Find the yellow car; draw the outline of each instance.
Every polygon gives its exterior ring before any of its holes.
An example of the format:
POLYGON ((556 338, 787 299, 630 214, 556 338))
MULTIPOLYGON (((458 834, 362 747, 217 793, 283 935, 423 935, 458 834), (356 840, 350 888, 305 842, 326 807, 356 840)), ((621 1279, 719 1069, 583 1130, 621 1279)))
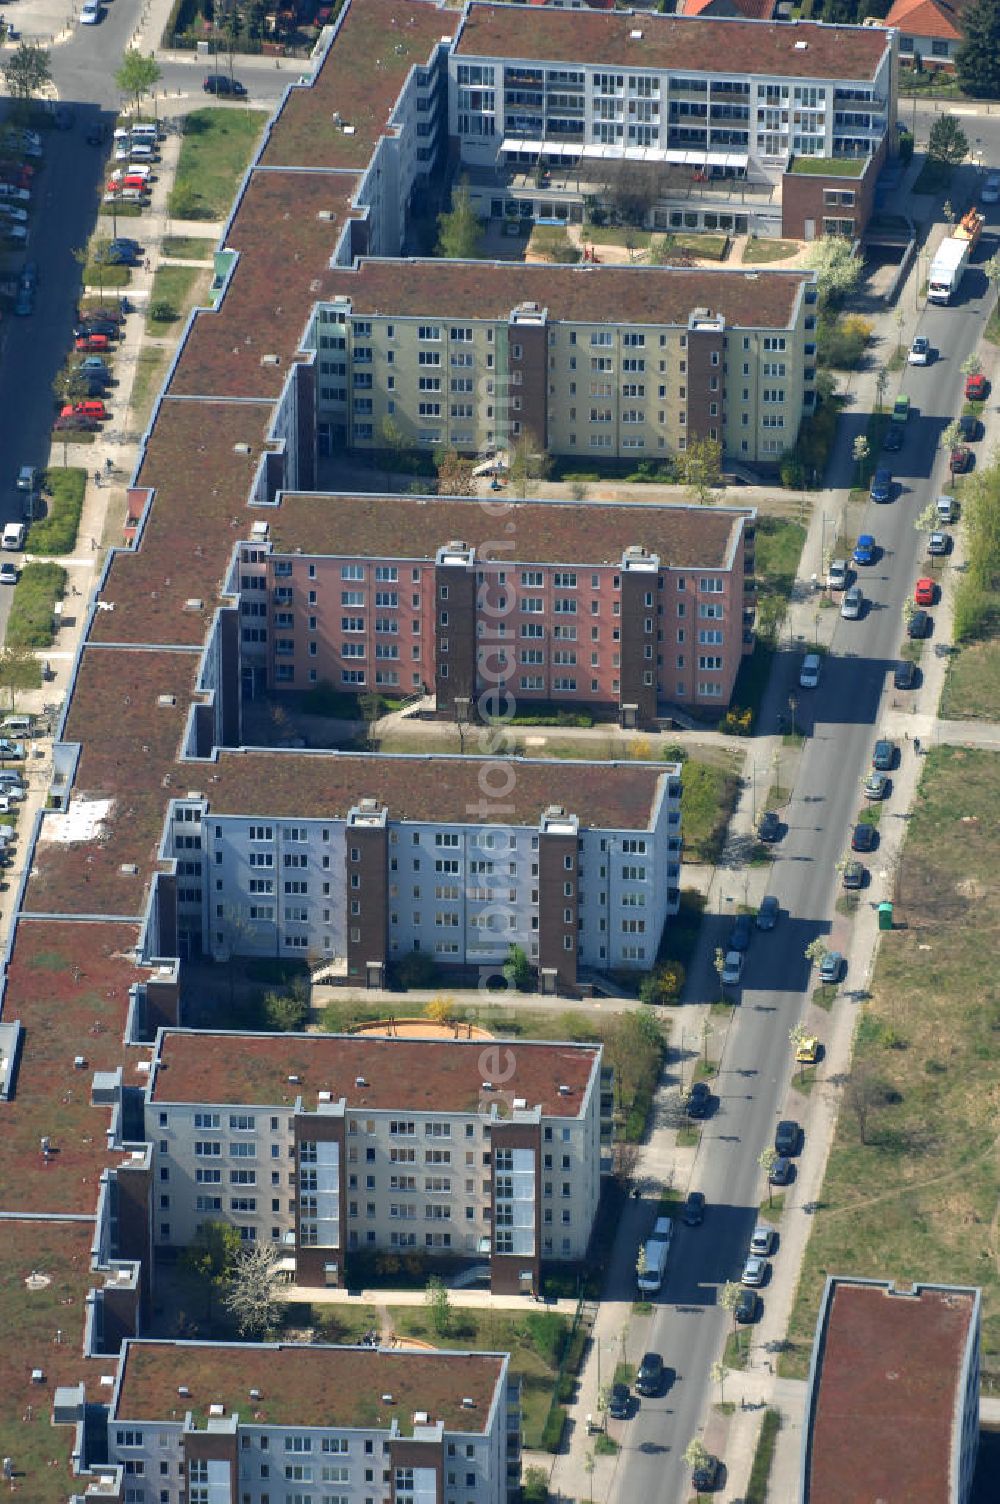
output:
POLYGON ((802 1039, 796 1048, 795 1059, 797 1064, 812 1064, 817 1062, 818 1058, 819 1043, 817 1038, 811 1036, 802 1039))

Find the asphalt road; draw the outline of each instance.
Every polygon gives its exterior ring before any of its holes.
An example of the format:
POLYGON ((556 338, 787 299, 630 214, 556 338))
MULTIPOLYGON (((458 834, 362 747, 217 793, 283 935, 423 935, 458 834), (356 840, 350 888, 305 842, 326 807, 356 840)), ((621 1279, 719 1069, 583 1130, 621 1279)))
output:
MULTIPOLYGON (((652 1342, 672 1372, 672 1383, 662 1398, 643 1400, 625 1434, 614 1494, 618 1500, 687 1500, 691 1475, 682 1454, 715 1396, 709 1373, 732 1319, 716 1302, 720 1285, 738 1279, 764 1184, 757 1156, 772 1140, 792 1071, 789 1031, 802 1015, 813 979, 803 953, 812 938, 829 937, 839 881, 836 865, 846 854, 879 721, 879 708, 903 636, 902 603, 925 568, 925 537, 912 523, 943 482, 946 459, 939 446, 939 433, 962 407, 964 378, 958 366, 980 337, 990 300, 985 275, 971 268, 955 307, 928 307, 918 326, 939 353, 929 368, 907 367, 901 382, 914 407, 902 452, 887 458, 899 483, 893 504, 867 507, 863 529, 874 534, 881 550, 875 565, 857 572, 869 605, 861 622, 838 621, 818 691, 795 690, 802 646, 783 654, 769 696, 772 715, 797 692, 797 723, 808 737, 769 885, 784 910, 776 931, 753 937, 742 993, 721 1064, 715 1109, 704 1125, 693 1188, 703 1190, 710 1206, 702 1228, 677 1227, 667 1282, 653 1323, 652 1342)), ((732 921, 720 915, 704 924, 697 982, 710 997, 717 987, 711 960, 732 921)), ((850 486, 852 439, 865 426, 866 414, 848 408, 838 433, 834 486, 850 486)), ((618 1270, 626 1299, 633 1270, 618 1270)), ((995 247, 995 238, 977 251, 980 263, 995 247)), ((848 976, 843 988, 862 987, 865 978, 848 976)))

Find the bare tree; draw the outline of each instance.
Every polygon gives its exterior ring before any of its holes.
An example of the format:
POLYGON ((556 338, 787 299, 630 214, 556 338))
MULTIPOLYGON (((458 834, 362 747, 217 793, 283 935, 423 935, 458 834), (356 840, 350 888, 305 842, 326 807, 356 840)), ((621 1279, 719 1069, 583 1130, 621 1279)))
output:
POLYGON ((872 1113, 886 1102, 885 1086, 866 1062, 857 1062, 845 1082, 845 1100, 854 1114, 861 1144, 866 1145, 869 1141, 867 1134, 872 1113))
POLYGON ((278 1293, 279 1248, 270 1242, 254 1242, 243 1245, 231 1262, 228 1287, 224 1300, 227 1311, 235 1318, 241 1335, 260 1338, 276 1325, 281 1304, 278 1293))
POLYGON ((634 1187, 640 1155, 639 1145, 619 1140, 614 1143, 612 1155, 613 1176, 617 1184, 625 1195, 629 1195, 634 1187))

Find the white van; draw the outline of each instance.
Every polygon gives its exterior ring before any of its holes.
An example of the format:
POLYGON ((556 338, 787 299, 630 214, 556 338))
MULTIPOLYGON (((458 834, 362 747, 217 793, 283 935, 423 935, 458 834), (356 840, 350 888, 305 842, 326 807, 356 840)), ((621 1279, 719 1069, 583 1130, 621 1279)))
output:
POLYGON ((12 715, 5 718, 0 724, 0 733, 8 737, 23 737, 30 734, 33 726, 33 717, 21 715, 12 715))
POLYGON ((12 523, 5 524, 0 542, 0 546, 5 550, 14 551, 20 551, 24 545, 26 531, 24 523, 12 523))
POLYGON ((156 158, 157 153, 154 144, 143 142, 134 142, 130 147, 129 157, 130 163, 152 163, 156 158))
POLYGON ((938 521, 947 524, 954 522, 956 514, 955 503, 953 497, 946 495, 939 495, 936 502, 936 512, 938 521))

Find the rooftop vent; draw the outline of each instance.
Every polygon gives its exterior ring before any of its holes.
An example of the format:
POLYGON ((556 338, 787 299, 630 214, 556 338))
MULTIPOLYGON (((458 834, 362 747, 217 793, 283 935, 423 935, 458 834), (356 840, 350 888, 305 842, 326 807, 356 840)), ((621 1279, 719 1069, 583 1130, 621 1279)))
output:
POLYGON ((186 1385, 178 1385, 177 1393, 179 1397, 186 1398, 190 1397, 190 1388, 186 1385))
POLYGON ((119 868, 120 872, 126 875, 137 875, 139 870, 137 863, 122 863, 119 868))
POLYGON ((344 135, 353 136, 356 132, 356 127, 351 124, 346 124, 342 127, 344 135))
POLYGON ((270 366, 275 367, 279 365, 281 358, 279 354, 273 353, 269 353, 262 356, 260 362, 262 366, 270 366))
POLYGON ((176 696, 172 694, 160 694, 157 699, 157 705, 162 708, 169 708, 176 706, 176 696))
POLYGON ((43 1370, 39 1368, 33 1368, 31 1371, 31 1382, 34 1384, 43 1384, 45 1381, 45 1374, 43 1370))
POLYGON ((288 1074, 287 1080, 289 1084, 301 1084, 301 1076, 297 1074, 288 1074))
POLYGON ((74 1058, 74 1065, 75 1069, 80 1070, 85 1069, 87 1065, 86 1057, 82 1055, 76 1055, 74 1058))
POLYGON ((483 1081, 481 1084, 481 1089, 484 1091, 490 1092, 494 1090, 493 1082, 487 1081, 483 1081))
POLYGON ((184 611, 188 613, 199 613, 203 608, 203 598, 193 597, 185 599, 184 607, 184 611))
POLYGON ((236 442, 233 447, 235 453, 249 455, 251 452, 251 447, 248 443, 242 442, 236 442))
POLYGON ((336 212, 329 209, 322 209, 317 212, 317 218, 322 221, 327 222, 334 222, 337 218, 336 212))
POLYGON ((429 1420, 428 1412, 424 1411, 416 1411, 413 1416, 413 1423, 416 1425, 427 1425, 429 1420))
POLYGON ((554 818, 564 817, 566 812, 563 806, 557 805, 550 805, 545 812, 546 816, 554 818))
POLYGON ((141 1060, 136 1063, 136 1068, 137 1072, 147 1074, 151 1071, 151 1061, 147 1060, 141 1060))
POLYGON ((332 1093, 326 1090, 318 1091, 318 1101, 322 1103, 329 1103, 332 1099, 332 1093))
POLYGON ((466 1396, 462 1400, 462 1407, 468 1409, 472 1409, 476 1408, 476 1402, 472 1397, 466 1396))
POLYGON ((364 797, 359 802, 359 809, 366 813, 372 813, 377 811, 378 807, 378 802, 374 798, 368 797, 364 797))
POLYGON ((808 42, 804 40, 797 40, 794 44, 794 49, 802 51, 807 50, 808 46, 808 42))
POLYGON ((269 531, 269 525, 267 521, 256 521, 252 524, 251 531, 251 535, 255 538, 267 538, 269 531))
POLYGON ((559 1084, 558 1091, 560 1096, 569 1096, 572 1092, 572 1088, 566 1084, 559 1084))
POLYGON ((382 1393, 381 1398, 382 1402, 386 1404, 394 1404, 394 1398, 391 1393, 382 1393))
POLYGON ((261 1391, 255 1387, 249 1390, 249 1398, 254 1401, 259 1401, 261 1398, 261 1391))
POLYGON ((519 1097, 514 1099, 513 1105, 515 1110, 524 1110, 527 1106, 527 1102, 525 1098, 519 1097))
POLYGON ((225 1406, 220 1403, 212 1403, 209 1407, 209 1417, 222 1417, 225 1413, 225 1406))
POLYGON ((366 1088, 369 1084, 368 1080, 363 1076, 360 1075, 355 1078, 355 1086, 358 1088, 366 1088))

